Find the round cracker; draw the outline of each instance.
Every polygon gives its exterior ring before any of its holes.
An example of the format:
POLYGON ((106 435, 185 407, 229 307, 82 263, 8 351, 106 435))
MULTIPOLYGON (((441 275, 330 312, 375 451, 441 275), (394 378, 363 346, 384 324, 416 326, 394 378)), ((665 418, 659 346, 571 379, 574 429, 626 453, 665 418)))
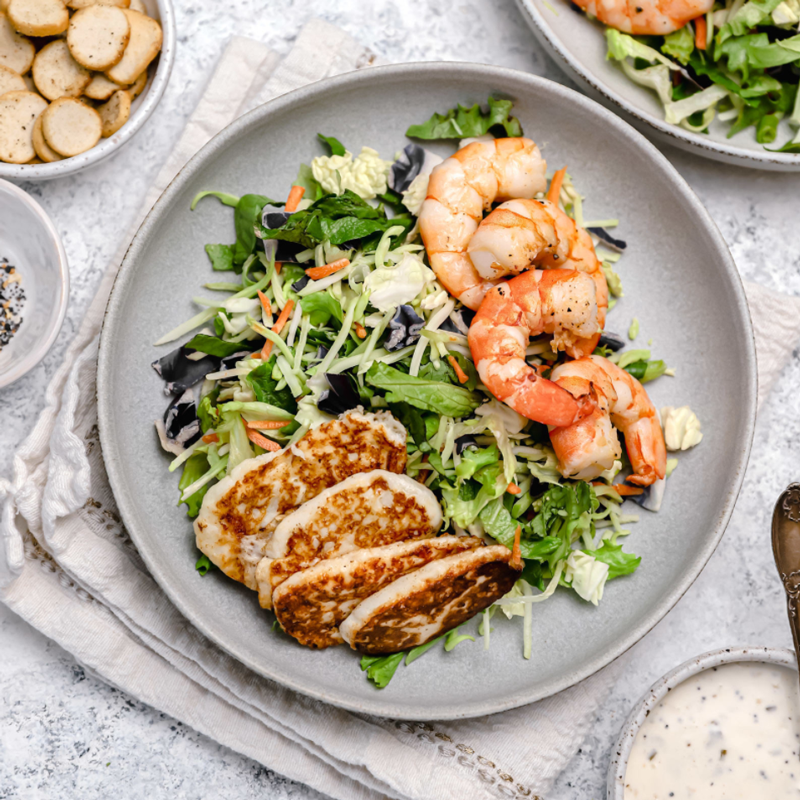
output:
POLYGON ((19 74, 8 68, 0 65, 0 96, 11 91, 27 91, 28 88, 24 79, 19 74))
POLYGON ((60 39, 50 43, 40 50, 37 54, 33 64, 33 77, 37 88, 44 97, 52 101, 64 97, 79 97, 91 80, 91 73, 73 59, 66 41, 60 39))
POLYGON ((129 8, 140 13, 147 15, 147 9, 142 0, 130 0, 129 8))
POLYGON ((0 160, 7 163, 26 164, 36 157, 36 152, 33 146, 33 133, 35 121, 47 107, 47 101, 36 93, 24 91, 8 92, 0 98, 0 160))
POLYGON ((146 69, 127 90, 130 95, 132 100, 139 96, 146 86, 148 75, 146 69))
POLYGON ((45 140, 42 128, 42 114, 35 121, 33 132, 33 145, 36 153, 43 162, 50 163, 61 160, 64 158, 50 147, 45 140))
POLYGON ((127 8, 130 4, 130 0, 69 0, 66 5, 72 9, 77 10, 89 7, 94 5, 109 6, 113 6, 123 8, 127 8))
POLYGON ((30 69, 34 59, 35 51, 33 43, 26 37, 18 33, 14 28, 6 14, 0 12, 0 64, 20 74, 24 74, 30 69))
POLYGON ((90 99, 102 101, 108 100, 115 91, 126 88, 110 80, 102 73, 97 73, 93 76, 91 81, 84 90, 84 95, 90 99))
POLYGON ((29 36, 41 37, 58 35, 66 30, 69 23, 69 13, 64 2, 60 0, 11 0, 7 12, 9 19, 19 33, 29 36))
POLYGON ((102 124, 100 117, 96 110, 74 98, 61 98, 51 103, 43 114, 42 127, 45 139, 50 147, 63 156, 74 156, 93 148, 101 138, 102 124))
POLYGON ((103 138, 108 138, 116 133, 129 119, 131 108, 131 97, 128 91, 120 90, 113 94, 109 101, 101 106, 97 109, 100 115, 102 122, 102 134, 103 138))
POLYGON ((138 12, 127 9, 122 9, 130 24, 130 38, 124 54, 120 62, 106 72, 110 79, 123 84, 132 84, 147 68, 160 51, 163 37, 161 27, 157 21, 138 12))
POLYGON ((67 34, 67 42, 74 59, 85 67, 99 71, 104 71, 111 68, 123 58, 130 36, 130 26, 125 13, 118 8, 96 5, 76 12, 71 18, 67 34))

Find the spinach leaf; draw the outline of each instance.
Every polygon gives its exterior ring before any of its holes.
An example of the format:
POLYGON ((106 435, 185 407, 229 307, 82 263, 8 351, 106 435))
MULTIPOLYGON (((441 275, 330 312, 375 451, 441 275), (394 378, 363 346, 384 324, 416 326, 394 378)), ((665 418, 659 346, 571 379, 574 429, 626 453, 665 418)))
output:
POLYGON ((481 397, 461 387, 408 375, 382 363, 374 363, 366 374, 366 382, 387 392, 386 399, 388 403, 405 402, 417 408, 456 418, 466 416, 482 403, 481 397))
POLYGON ((206 244, 205 250, 215 271, 228 271, 235 269, 233 261, 235 245, 213 244, 206 244))
POLYGON ((305 189, 303 199, 311 200, 313 202, 323 197, 325 193, 318 181, 314 178, 312 170, 310 166, 304 163, 300 165, 297 177, 293 185, 300 186, 305 189))
POLYGON ((432 380, 438 380, 465 387, 470 391, 474 391, 478 384, 478 375, 474 364, 461 353, 454 352, 450 354, 454 357, 462 370, 467 376, 468 380, 462 385, 459 381, 455 371, 447 359, 441 359, 437 368, 432 360, 420 368, 419 376, 432 380))
POLYGON ((261 226, 261 217, 263 210, 266 205, 282 206, 283 204, 262 195, 252 194, 246 194, 240 198, 235 208, 234 217, 234 222, 237 239, 234 249, 233 261, 236 266, 241 265, 255 250, 257 238, 255 232, 255 225, 261 226))
POLYGON ((253 389, 258 402, 267 403, 294 414, 297 410, 297 404, 289 388, 285 387, 278 391, 276 388, 279 383, 272 378, 272 374, 278 355, 273 355, 269 360, 247 374, 246 379, 253 389))
POLYGON ((590 555, 594 556, 597 560, 609 565, 609 569, 608 580, 624 575, 633 573, 639 566, 641 559, 634 554, 623 552, 621 545, 612 544, 610 540, 605 540, 597 550, 591 551, 585 551, 590 555))
POLYGON ((317 293, 305 296, 300 299, 303 314, 309 314, 311 325, 315 328, 324 327, 333 317, 339 324, 335 327, 340 329, 343 318, 343 314, 341 306, 338 301, 326 292, 317 292, 317 293))
POLYGON ((337 138, 333 137, 327 137, 319 133, 317 135, 319 140, 326 144, 330 149, 332 156, 344 156, 346 152, 345 148, 337 138))
POLYGON ((388 219, 383 208, 374 208, 349 189, 340 195, 328 194, 317 200, 307 210, 295 212, 281 227, 273 229, 261 228, 262 238, 267 239, 275 239, 297 243, 311 249, 324 240, 336 245, 364 238, 376 232, 383 232, 396 223, 388 219))
POLYGON ((406 132, 406 136, 427 140, 442 139, 459 139, 484 135, 494 127, 501 127, 509 138, 522 136, 522 128, 517 118, 509 116, 513 105, 512 101, 488 97, 488 111, 483 111, 478 103, 469 108, 459 105, 443 114, 435 113, 426 123, 410 126, 406 132))
POLYGON ((389 408, 392 414, 404 425, 417 447, 420 448, 427 444, 426 428, 425 421, 421 415, 407 403, 403 402, 389 404, 389 408))
MULTIPOLYGON (((209 463, 205 453, 195 453, 186 461, 183 470, 179 484, 179 488, 181 492, 203 476, 209 469, 209 463)), ((208 483, 193 494, 184 502, 187 506, 187 514, 191 519, 198 515, 204 497, 212 484, 208 483)))
POLYGON ((240 342, 226 342, 219 338, 203 334, 196 334, 184 347, 205 353, 215 356, 224 358, 242 351, 246 347, 240 342))
POLYGON ((190 210, 194 210, 199 201, 205 197, 210 196, 216 197, 221 202, 225 205, 235 207, 239 201, 239 198, 233 195, 226 193, 214 191, 202 191, 195 196, 190 206, 190 210))

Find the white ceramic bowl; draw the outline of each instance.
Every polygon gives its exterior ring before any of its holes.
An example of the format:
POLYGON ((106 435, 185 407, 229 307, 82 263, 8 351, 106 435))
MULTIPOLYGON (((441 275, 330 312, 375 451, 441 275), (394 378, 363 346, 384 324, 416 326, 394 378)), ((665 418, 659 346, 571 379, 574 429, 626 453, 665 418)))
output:
POLYGON ((766 647, 734 647, 712 651, 685 662, 654 683, 637 703, 625 722, 616 745, 613 749, 607 782, 607 800, 624 800, 624 784, 628 761, 635 738, 648 715, 671 690, 696 674, 725 664, 745 662, 762 662, 797 669, 797 662, 793 651, 766 647))
POLYGON ((53 179, 70 175, 99 163, 115 153, 135 136, 145 124, 162 98, 173 66, 175 54, 175 15, 171 0, 143 0, 149 15, 160 21, 163 32, 163 42, 161 52, 150 65, 148 82, 143 92, 133 103, 129 120, 116 134, 99 142, 95 147, 79 155, 53 163, 17 165, 0 162, 0 177, 17 181, 36 181, 53 179))
MULTIPOLYGON (((800 154, 769 152, 756 142, 754 128, 750 127, 729 139, 727 135, 730 124, 714 120, 708 134, 693 133, 679 126, 665 122, 663 108, 655 93, 631 81, 617 63, 606 60, 605 26, 572 8, 567 0, 515 0, 539 42, 563 71, 577 82, 587 94, 621 116, 649 137, 711 159, 745 167, 781 171, 800 171, 800 154)), ((794 132, 784 120, 774 147, 778 147, 794 132)))
POLYGON ((49 350, 59 333, 67 310, 69 291, 69 273, 66 255, 59 236, 52 222, 37 202, 25 192, 7 181, 0 180, 0 258, 5 258, 18 269, 26 297, 22 311, 23 321, 18 331, 7 346, 0 350, 0 388, 9 385, 34 367, 49 350))

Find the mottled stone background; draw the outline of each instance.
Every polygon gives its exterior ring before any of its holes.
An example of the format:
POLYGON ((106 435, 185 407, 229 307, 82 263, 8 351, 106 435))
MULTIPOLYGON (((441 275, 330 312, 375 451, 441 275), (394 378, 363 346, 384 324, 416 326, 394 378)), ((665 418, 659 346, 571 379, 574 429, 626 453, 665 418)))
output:
MULTIPOLYGON (((14 447, 25 437, 43 403, 43 393, 96 288, 102 272, 193 107, 230 35, 252 35, 285 53, 305 21, 314 14, 339 25, 389 61, 460 60, 500 64, 566 82, 534 41, 512 0, 307 0, 300 2, 233 0, 225 4, 180 0, 176 4, 179 49, 175 69, 166 96, 146 128, 130 146, 99 167, 72 178, 25 186, 45 206, 63 237, 72 270, 70 309, 61 337, 44 362, 17 384, 0 392, 0 475, 10 472, 14 447)), ((156 798, 310 798, 315 795, 88 676, 66 653, 0 606, 0 798, 156 798)), ((790 645, 791 641, 769 546, 769 522, 772 503, 785 485, 797 476, 800 359, 796 353, 760 414, 749 472, 734 517, 723 543, 698 581, 670 615, 633 650, 630 668, 602 710, 583 748, 562 776, 550 800, 601 800, 611 743, 633 702, 655 678, 685 659, 714 647, 738 644, 790 645)), ((779 290, 800 294, 800 236, 797 176, 755 172, 717 164, 667 149, 667 154, 706 204, 729 244, 743 276, 779 290)))

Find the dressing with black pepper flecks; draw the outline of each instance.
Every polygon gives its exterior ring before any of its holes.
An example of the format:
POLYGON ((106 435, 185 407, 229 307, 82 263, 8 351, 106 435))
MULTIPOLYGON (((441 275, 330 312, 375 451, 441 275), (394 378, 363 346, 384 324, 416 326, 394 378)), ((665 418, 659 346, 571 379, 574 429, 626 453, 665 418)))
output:
POLYGON ((699 673, 674 688, 651 711, 637 734, 629 757, 625 778, 624 800, 796 800, 800 798, 800 695, 797 672, 780 666, 757 662, 728 664, 699 673))
POLYGON ((4 258, 0 258, 0 351, 8 345, 19 329, 23 321, 22 313, 26 298, 19 271, 4 258))

